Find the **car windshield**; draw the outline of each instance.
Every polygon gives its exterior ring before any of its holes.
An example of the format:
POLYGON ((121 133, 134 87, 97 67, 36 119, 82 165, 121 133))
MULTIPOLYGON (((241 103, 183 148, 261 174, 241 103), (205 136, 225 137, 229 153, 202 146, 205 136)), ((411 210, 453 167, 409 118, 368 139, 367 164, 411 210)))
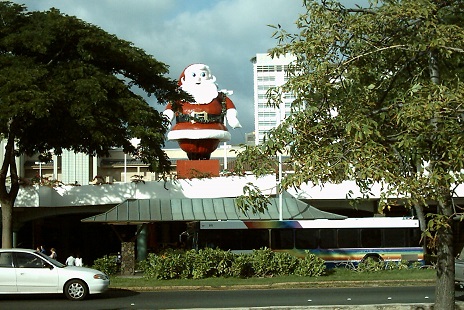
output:
POLYGON ((40 252, 36 251, 35 253, 40 256, 53 265, 57 267, 61 268, 65 267, 65 265, 54 259, 40 252))

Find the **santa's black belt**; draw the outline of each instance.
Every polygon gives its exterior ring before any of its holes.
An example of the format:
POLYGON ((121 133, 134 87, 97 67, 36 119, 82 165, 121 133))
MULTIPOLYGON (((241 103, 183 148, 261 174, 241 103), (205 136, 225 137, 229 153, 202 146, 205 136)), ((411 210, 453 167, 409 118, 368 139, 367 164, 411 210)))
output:
POLYGON ((188 122, 197 123, 195 122, 202 123, 217 123, 225 121, 222 114, 209 114, 206 112, 194 112, 190 114, 181 114, 176 116, 176 121, 177 123, 188 122))

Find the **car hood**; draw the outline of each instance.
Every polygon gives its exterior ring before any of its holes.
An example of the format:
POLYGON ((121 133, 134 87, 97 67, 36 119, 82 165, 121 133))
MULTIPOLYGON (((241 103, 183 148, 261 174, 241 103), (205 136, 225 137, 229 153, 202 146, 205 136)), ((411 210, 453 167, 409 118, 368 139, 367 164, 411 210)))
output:
POLYGON ((94 274, 103 274, 105 273, 98 270, 90 268, 84 267, 70 266, 66 266, 62 268, 69 272, 80 272, 78 273, 86 272, 94 274))

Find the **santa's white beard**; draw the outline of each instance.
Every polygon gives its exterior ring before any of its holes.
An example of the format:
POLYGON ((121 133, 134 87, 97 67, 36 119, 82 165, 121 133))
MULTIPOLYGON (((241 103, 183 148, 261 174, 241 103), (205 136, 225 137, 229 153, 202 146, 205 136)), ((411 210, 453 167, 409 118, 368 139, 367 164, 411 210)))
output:
POLYGON ((204 83, 199 85, 195 84, 184 84, 181 86, 182 90, 183 90, 191 95, 192 95, 195 100, 195 103, 201 104, 205 104, 209 103, 218 96, 218 92, 217 87, 215 83, 208 83, 204 84, 204 83))

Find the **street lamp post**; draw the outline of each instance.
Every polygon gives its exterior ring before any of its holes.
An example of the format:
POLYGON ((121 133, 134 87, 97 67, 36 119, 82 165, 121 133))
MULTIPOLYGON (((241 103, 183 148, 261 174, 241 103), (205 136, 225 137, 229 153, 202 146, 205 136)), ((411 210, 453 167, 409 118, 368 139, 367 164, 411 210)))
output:
POLYGON ((282 221, 283 219, 283 212, 282 208, 283 202, 283 194, 281 189, 282 175, 282 153, 279 152, 278 157, 279 170, 278 181, 279 202, 279 220, 282 221))
POLYGON ((127 180, 127 155, 128 154, 124 153, 124 181, 126 184, 127 180))
MULTIPOLYGON (((278 157, 278 186, 277 188, 279 201, 279 220, 282 221, 283 219, 283 195, 281 187, 282 177, 282 154, 283 153, 279 152, 278 157)), ((277 126, 279 126, 282 122, 282 121, 285 117, 285 103, 281 100, 279 107, 279 109, 277 115, 277 126)))
POLYGON ((39 165, 39 172, 40 184, 42 181, 42 163, 44 162, 38 161, 40 162, 36 162, 34 163, 39 165))
POLYGON ((223 145, 224 146, 220 147, 224 149, 224 156, 223 154, 224 159, 223 170, 227 170, 228 168, 228 158, 227 153, 229 148, 230 150, 231 146, 232 145, 227 145, 227 144, 225 141, 223 145))
MULTIPOLYGON (((127 155, 128 154, 124 153, 124 182, 127 182, 127 155)), ((130 141, 131 145, 132 144, 136 149, 140 143, 141 139, 137 138, 132 138, 130 141)))

